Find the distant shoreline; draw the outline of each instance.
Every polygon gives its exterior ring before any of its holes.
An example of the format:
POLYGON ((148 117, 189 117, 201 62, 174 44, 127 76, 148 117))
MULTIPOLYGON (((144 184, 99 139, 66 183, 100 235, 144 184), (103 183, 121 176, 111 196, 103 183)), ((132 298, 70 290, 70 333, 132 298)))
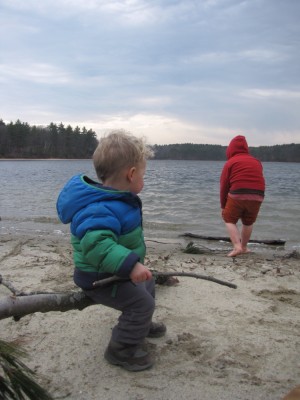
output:
POLYGON ((93 159, 86 159, 76 158, 72 159, 62 158, 0 158, 0 161, 80 161, 78 160, 86 161, 90 161, 93 159))
MULTIPOLYGON (((92 161, 92 158, 74 158, 70 159, 66 158, 0 158, 0 162, 3 161, 92 161)), ((227 160, 201 159, 187 159, 177 158, 179 159, 174 158, 170 159, 164 158, 154 158, 150 160, 153 161, 189 161, 193 162, 196 161, 200 161, 211 162, 209 161, 218 162, 224 162, 227 160)), ((271 160, 273 161, 267 160, 261 160, 261 162, 266 163, 292 163, 299 164, 300 162, 300 161, 287 161, 271 160)))

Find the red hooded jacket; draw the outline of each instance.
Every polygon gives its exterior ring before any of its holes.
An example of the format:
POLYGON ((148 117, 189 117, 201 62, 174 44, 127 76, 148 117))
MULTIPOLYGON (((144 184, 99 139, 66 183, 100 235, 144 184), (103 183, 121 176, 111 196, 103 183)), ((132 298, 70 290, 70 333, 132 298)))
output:
POLYGON ((265 182, 263 174, 263 168, 260 161, 249 154, 248 145, 244 136, 239 135, 232 139, 226 151, 227 162, 225 164, 222 171, 220 179, 220 197, 221 209, 225 208, 228 193, 237 194, 256 194, 264 196, 265 186, 265 182))

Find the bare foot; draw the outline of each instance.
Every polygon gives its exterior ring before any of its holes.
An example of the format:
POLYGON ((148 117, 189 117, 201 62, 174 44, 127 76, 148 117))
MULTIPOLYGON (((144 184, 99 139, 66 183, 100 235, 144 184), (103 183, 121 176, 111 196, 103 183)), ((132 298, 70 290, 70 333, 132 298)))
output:
POLYGON ((242 248, 242 252, 243 254, 252 252, 246 247, 247 248, 242 248))
POLYGON ((229 253, 226 255, 229 257, 235 257, 243 253, 242 249, 234 249, 229 253))

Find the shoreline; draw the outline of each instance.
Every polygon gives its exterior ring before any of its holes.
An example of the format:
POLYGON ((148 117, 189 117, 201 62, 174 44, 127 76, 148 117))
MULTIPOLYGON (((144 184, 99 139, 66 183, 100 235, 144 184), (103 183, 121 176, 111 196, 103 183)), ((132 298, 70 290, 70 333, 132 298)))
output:
MULTIPOLYGON (((92 161, 92 157, 90 158, 72 158, 74 159, 66 158, 0 158, 0 161, 92 161)), ((151 161, 182 161, 186 162, 189 161, 193 162, 197 161, 214 162, 220 162, 224 163, 226 161, 225 157, 223 160, 216 159, 218 160, 210 159, 209 160, 202 158, 204 159, 193 159, 173 158, 152 158, 151 161)), ((270 160, 264 160, 263 163, 280 163, 299 164, 300 162, 300 161, 284 161, 276 160, 278 161, 270 160)))
MULTIPOLYGON (((31 357, 23 361, 37 373, 37 379, 54 397, 73 400, 96 400, 100 398, 115 400, 155 400, 184 398, 188 400, 243 400, 247 399, 268 400, 280 399, 299 383, 300 318, 299 259, 284 251, 252 252, 233 259, 226 256, 227 251, 205 251, 201 254, 187 254, 182 252, 187 243, 186 239, 152 238, 146 239, 148 254, 145 263, 152 269, 163 271, 185 271, 209 276, 236 284, 238 289, 233 289, 209 282, 188 277, 177 277, 179 282, 175 285, 157 285, 155 320, 163 320, 167 326, 167 333, 164 338, 148 340, 148 345, 157 358, 153 369, 132 373, 107 364, 103 356, 113 326, 117 320, 119 313, 103 306, 96 305, 80 311, 37 313, 23 317, 18 323, 10 319, 1 320, 1 340, 20 340, 31 357)), ((51 292, 76 290, 72 278, 73 267, 71 247, 66 237, 23 235, 0 235, 1 254, 0 259, 1 275, 18 289, 28 292, 39 291, 51 292)), ((0 296, 9 296, 8 290, 0 285, 0 296)))
POLYGON ((92 159, 90 158, 80 158, 76 159, 62 158, 0 158, 0 161, 92 161, 92 159))

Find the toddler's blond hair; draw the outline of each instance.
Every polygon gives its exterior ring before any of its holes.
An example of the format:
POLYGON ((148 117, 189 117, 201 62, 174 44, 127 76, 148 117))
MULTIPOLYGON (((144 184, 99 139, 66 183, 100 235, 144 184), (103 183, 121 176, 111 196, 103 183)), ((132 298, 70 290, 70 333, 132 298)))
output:
POLYGON ((102 182, 111 177, 118 174, 125 168, 135 166, 153 156, 153 152, 146 142, 144 138, 139 138, 134 136, 129 132, 122 130, 114 130, 107 135, 101 138, 97 147, 93 155, 93 161, 95 170, 98 177, 102 182))

